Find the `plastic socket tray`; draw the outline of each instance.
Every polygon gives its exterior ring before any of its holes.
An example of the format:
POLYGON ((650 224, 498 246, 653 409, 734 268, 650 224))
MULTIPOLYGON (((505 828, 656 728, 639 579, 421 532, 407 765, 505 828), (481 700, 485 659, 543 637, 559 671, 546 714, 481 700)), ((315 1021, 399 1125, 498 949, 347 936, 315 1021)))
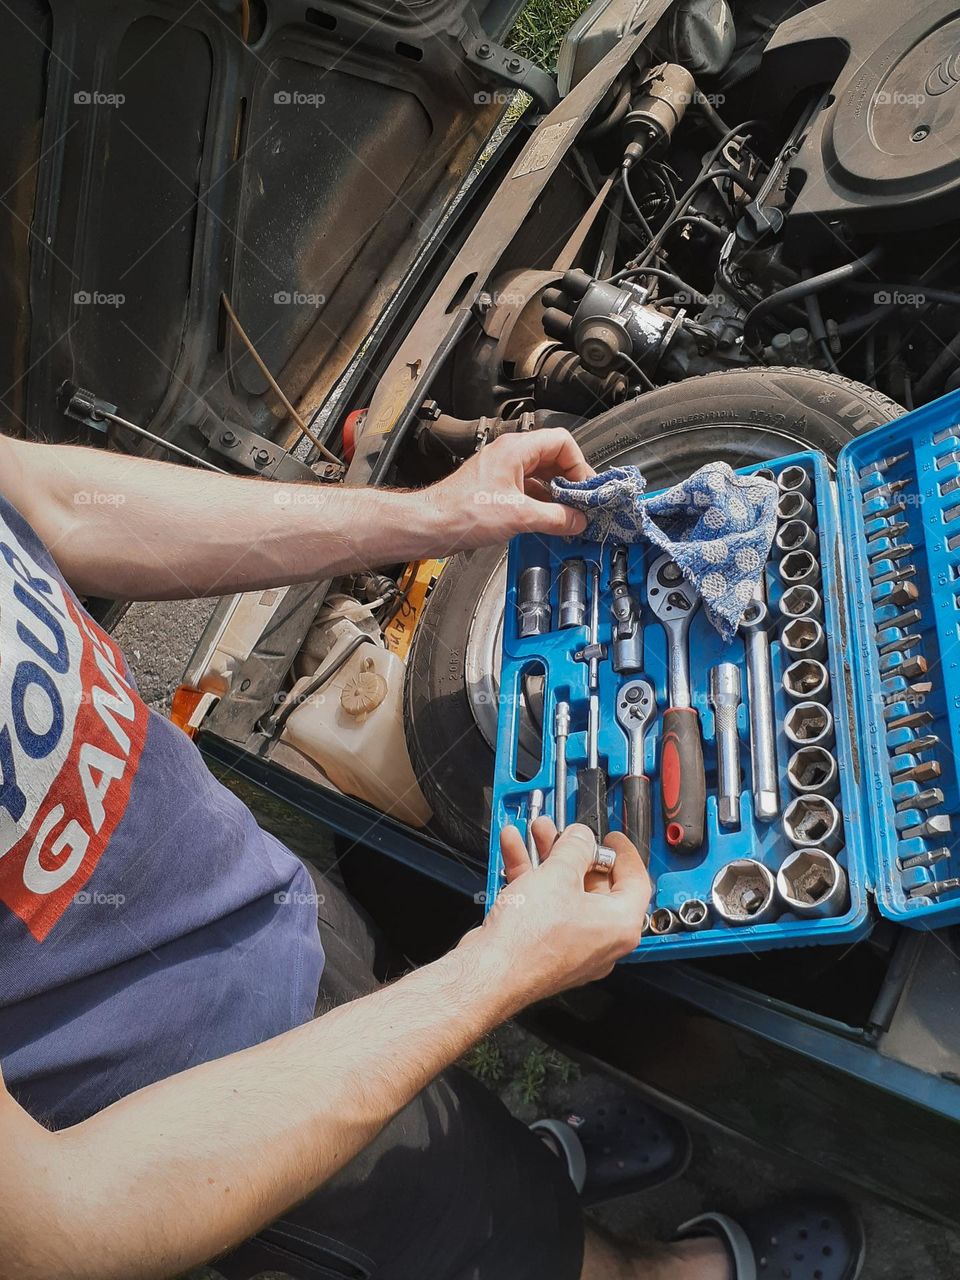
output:
MULTIPOLYGON (((769 470, 778 476, 789 466, 802 466, 813 480, 821 596, 835 740, 827 749, 837 760, 839 788, 834 800, 843 817, 842 845, 832 853, 848 883, 838 914, 816 917, 794 914, 777 894, 772 918, 733 926, 711 909, 706 928, 645 936, 628 960, 672 958, 854 940, 868 932, 878 912, 909 927, 937 927, 960 919, 960 888, 929 897, 928 884, 960 878, 960 851, 950 833, 904 839, 902 833, 930 818, 960 813, 956 763, 960 745, 960 398, 958 391, 854 440, 839 455, 835 478, 824 455, 810 450, 742 471, 769 470), (886 674, 902 637, 916 637, 904 657, 922 656, 928 669, 914 679, 886 674), (907 604, 886 601, 898 584, 877 585, 876 578, 906 568, 907 604), (940 775, 922 782, 898 780, 894 771, 933 763, 940 775), (900 868, 903 860, 947 849, 932 867, 900 868), (898 630, 881 625, 908 609, 920 610, 920 619, 898 630), (943 794, 927 809, 911 808, 910 799, 935 787, 943 794), (922 726, 890 730, 887 722, 922 711, 922 726), (882 553, 895 542, 915 548, 901 559, 887 562, 882 553), (888 543, 880 537, 883 522, 904 525, 888 543), (930 735, 940 741, 911 754, 910 742, 930 735), (892 505, 903 508, 890 517, 872 514, 892 505), (884 483, 906 482, 885 495, 884 483)), ((503 884, 498 838, 504 824, 525 828, 532 791, 543 791, 547 815, 555 815, 553 723, 558 700, 569 702, 567 822, 576 821, 576 772, 587 760, 588 667, 574 656, 588 641, 590 564, 601 565, 600 641, 608 650, 599 667, 599 758, 608 775, 609 829, 621 830, 621 778, 628 768, 628 739, 614 717, 617 691, 636 674, 617 675, 611 663, 611 545, 523 535, 509 549, 487 902, 492 903, 503 884), (535 563, 549 569, 552 630, 521 639, 517 606, 519 573, 535 563), (581 557, 588 565, 588 605, 585 625, 559 630, 558 578, 563 562, 581 557), (530 742, 542 742, 540 758, 531 757, 530 742)), ((725 645, 699 608, 692 620, 688 636, 691 690, 701 722, 706 783, 706 837, 697 852, 679 853, 666 844, 659 792, 660 717, 668 702, 665 632, 646 604, 646 573, 659 551, 644 542, 628 550, 630 592, 639 603, 644 639, 643 675, 656 689, 657 711, 646 733, 644 771, 651 781, 651 913, 665 907, 676 913, 691 898, 709 904, 718 872, 739 858, 761 863, 774 876, 795 848, 784 832, 783 812, 797 793, 786 772, 795 748, 783 726, 791 705, 781 678, 791 659, 783 644, 780 602, 785 590, 775 550, 765 568, 781 813, 771 822, 758 821, 753 810, 747 668, 743 639, 725 645), (716 724, 707 696, 710 669, 722 661, 739 666, 742 694, 737 716, 741 773, 738 827, 719 823, 716 724)))

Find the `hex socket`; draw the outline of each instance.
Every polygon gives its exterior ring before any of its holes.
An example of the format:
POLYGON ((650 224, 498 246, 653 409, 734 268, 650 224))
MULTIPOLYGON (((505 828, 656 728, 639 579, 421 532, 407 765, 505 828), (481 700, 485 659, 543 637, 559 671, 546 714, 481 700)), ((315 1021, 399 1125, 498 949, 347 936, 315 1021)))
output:
POLYGON ((776 550, 781 557, 790 552, 802 550, 815 551, 818 546, 817 536, 810 524, 800 519, 794 519, 787 522, 781 526, 776 535, 774 543, 776 550))
POLYGON ((699 899, 689 899, 680 905, 677 915, 680 923, 685 931, 700 931, 710 927, 710 911, 707 903, 699 899))
POLYGON ((797 848, 819 847, 828 853, 836 853, 843 846, 843 824, 841 815, 835 804, 826 796, 810 794, 798 796, 788 804, 783 817, 783 827, 788 840, 797 848))
POLYGON ((799 701, 789 709, 784 719, 784 733, 790 743, 797 747, 814 746, 828 747, 834 741, 834 722, 832 712, 826 705, 814 700, 799 701))
POLYGON ((808 471, 801 466, 794 464, 783 469, 780 473, 777 480, 778 486, 782 494, 798 492, 810 500, 812 492, 812 480, 808 471))
POLYGON ((787 857, 778 872, 776 882, 778 893, 785 909, 801 917, 830 918, 842 914, 847 904, 847 879, 845 871, 835 860, 819 848, 802 848, 787 857))
POLYGON ((821 623, 813 617, 788 619, 783 625, 780 636, 781 644, 791 663, 802 658, 810 658, 821 662, 826 656, 826 643, 825 634, 821 623))
POLYGON ((654 910, 650 917, 650 932, 655 936, 665 936, 679 931, 681 927, 677 914, 669 908, 661 907, 654 910))
POLYGON ((818 793, 832 798, 839 791, 839 772, 837 759, 824 747, 819 745, 806 745, 799 748, 790 758, 787 768, 787 777, 792 790, 798 794, 818 793))
POLYGON ((809 550, 802 549, 785 553, 779 561, 779 570, 782 582, 788 586, 803 584, 810 585, 816 585, 820 579, 820 566, 818 560, 809 550))
POLYGON ((797 490, 781 494, 778 501, 777 513, 780 521, 802 520, 811 525, 815 525, 815 514, 813 506, 807 497, 797 490))
POLYGON ((790 698, 798 701, 809 700, 826 703, 829 699, 830 693, 829 671, 822 662, 809 658, 803 658, 794 662, 787 667, 783 675, 783 687, 790 698))
POLYGON ((814 587, 804 584, 789 587, 784 590, 781 596, 779 606, 781 614, 784 618, 790 619, 797 618, 814 618, 818 620, 822 618, 822 601, 819 593, 814 587))
POLYGON ((711 906, 717 917, 732 927, 766 923, 779 912, 774 875, 765 865, 754 859, 743 858, 731 861, 717 872, 711 890, 711 906))

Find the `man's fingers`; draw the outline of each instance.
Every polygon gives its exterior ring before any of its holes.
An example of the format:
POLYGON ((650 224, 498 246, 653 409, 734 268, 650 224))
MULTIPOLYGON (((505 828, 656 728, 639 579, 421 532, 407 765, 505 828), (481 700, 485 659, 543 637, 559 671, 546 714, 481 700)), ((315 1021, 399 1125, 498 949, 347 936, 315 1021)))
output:
POLYGON ((553 819, 548 816, 542 816, 534 821, 531 828, 538 854, 542 862, 548 857, 558 837, 558 831, 553 819))
POLYGON ((506 882, 511 883, 524 873, 531 870, 531 864, 524 840, 519 830, 513 826, 507 826, 502 829, 500 836, 500 848, 506 882))
POLYGON ((561 863, 574 868, 582 879, 592 868, 597 848, 597 841, 589 827, 576 823, 567 827, 557 840, 550 854, 551 863, 561 863))
POLYGON ((542 479, 549 479, 559 476, 576 481, 588 479, 595 474, 572 435, 567 430, 556 428, 545 428, 509 437, 516 444, 525 475, 534 475, 542 479))
POLYGON ((616 852, 617 856, 610 878, 611 890, 615 894, 636 895, 644 900, 643 909, 645 909, 650 897, 652 889, 650 877, 636 848, 622 832, 611 832, 605 839, 605 844, 616 852))
POLYGON ((539 501, 529 497, 523 504, 523 511, 528 531, 564 536, 580 535, 586 528, 588 521, 584 513, 561 503, 552 501, 539 501))

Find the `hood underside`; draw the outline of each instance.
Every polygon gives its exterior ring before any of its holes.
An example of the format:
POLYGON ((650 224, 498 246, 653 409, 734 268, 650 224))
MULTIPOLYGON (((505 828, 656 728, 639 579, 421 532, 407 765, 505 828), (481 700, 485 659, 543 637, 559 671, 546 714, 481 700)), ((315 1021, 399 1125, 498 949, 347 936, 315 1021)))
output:
MULTIPOLYGON (((204 452, 200 424, 237 422, 281 443, 292 438, 291 423, 229 321, 221 299, 225 295, 263 360, 305 417, 318 406, 348 365, 475 161, 504 107, 505 95, 485 92, 463 52, 478 25, 461 0, 311 6, 286 2, 160 3, 15 0, 3 18, 7 66, 0 88, 5 126, 0 143, 0 377, 10 430, 54 439, 75 434, 57 406, 57 387, 68 378, 118 406, 120 414, 198 454, 204 452)), ((497 36, 513 17, 512 8, 480 16, 497 36)))

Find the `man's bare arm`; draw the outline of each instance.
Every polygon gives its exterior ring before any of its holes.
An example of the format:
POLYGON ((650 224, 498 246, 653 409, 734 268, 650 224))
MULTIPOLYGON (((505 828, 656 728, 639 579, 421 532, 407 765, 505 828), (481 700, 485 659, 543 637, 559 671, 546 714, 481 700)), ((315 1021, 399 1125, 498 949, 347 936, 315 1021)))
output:
POLYGON ((572 826, 551 850, 556 828, 542 818, 536 832, 544 864, 532 870, 519 832, 506 832, 503 857, 512 892, 503 895, 482 928, 473 932, 448 956, 361 1000, 249 1050, 206 1064, 138 1092, 73 1128, 51 1134, 31 1119, 7 1094, 0 1094, 0 1260, 4 1280, 144 1280, 176 1274, 240 1241, 321 1184, 366 1145, 389 1119, 482 1035, 531 1001, 607 974, 617 958, 637 943, 651 888, 637 851, 619 834, 607 840, 619 851, 612 884, 592 892, 590 867, 596 842, 586 827, 572 826))
POLYGON ((526 529, 563 534, 581 530, 583 516, 548 500, 542 483, 560 474, 577 480, 592 474, 573 438, 563 430, 543 430, 497 440, 441 484, 416 492, 315 485, 295 485, 239 478, 87 448, 34 444, 0 438, 0 490, 25 516, 44 540, 70 584, 81 593, 124 599, 172 599, 221 594, 331 577, 343 573, 506 541, 512 534, 526 529))

